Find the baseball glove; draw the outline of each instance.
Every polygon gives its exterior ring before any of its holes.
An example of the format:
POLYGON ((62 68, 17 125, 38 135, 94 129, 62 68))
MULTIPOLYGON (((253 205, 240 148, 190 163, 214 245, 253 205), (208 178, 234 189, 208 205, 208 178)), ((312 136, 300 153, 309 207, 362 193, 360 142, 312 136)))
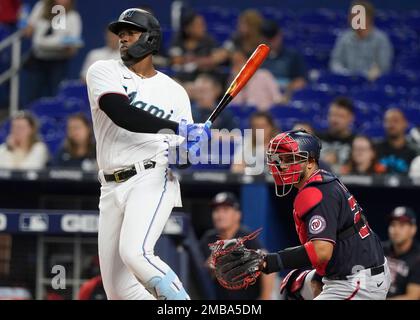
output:
POLYGON ((215 271, 215 275, 219 283, 224 287, 231 290, 237 290, 246 288, 250 285, 254 284, 260 275, 263 268, 265 254, 260 250, 254 250, 246 248, 244 244, 247 241, 256 238, 261 231, 260 229, 244 237, 235 239, 225 240, 219 240, 213 243, 209 244, 211 251, 211 264, 215 271))

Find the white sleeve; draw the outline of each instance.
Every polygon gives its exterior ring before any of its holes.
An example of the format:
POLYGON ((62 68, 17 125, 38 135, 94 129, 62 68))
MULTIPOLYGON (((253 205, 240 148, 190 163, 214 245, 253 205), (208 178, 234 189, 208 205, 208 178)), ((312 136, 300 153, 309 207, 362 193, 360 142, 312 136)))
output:
POLYGON ((33 26, 39 19, 41 19, 44 7, 44 1, 40 0, 34 5, 29 16, 28 20, 28 24, 33 26))
POLYGON ((178 91, 179 96, 178 103, 178 111, 176 115, 173 120, 174 121, 179 122, 183 119, 186 119, 188 123, 192 123, 194 122, 192 116, 191 105, 189 97, 187 93, 183 87, 179 87, 181 88, 178 91))
POLYGON ((115 93, 127 96, 126 92, 123 87, 120 81, 120 76, 112 65, 112 61, 106 61, 102 60, 96 62, 91 66, 89 68, 86 75, 86 80, 88 91, 90 96, 96 103, 92 107, 98 106, 98 101, 101 96, 107 93, 115 93))

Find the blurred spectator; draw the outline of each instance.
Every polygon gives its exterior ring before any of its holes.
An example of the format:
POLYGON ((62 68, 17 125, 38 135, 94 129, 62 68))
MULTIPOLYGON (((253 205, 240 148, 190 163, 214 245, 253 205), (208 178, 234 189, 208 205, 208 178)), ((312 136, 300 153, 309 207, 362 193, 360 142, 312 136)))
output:
POLYGON ((95 62, 99 60, 109 60, 111 59, 116 60, 120 60, 119 42, 119 38, 115 34, 111 32, 106 27, 105 34, 105 46, 100 48, 94 49, 88 52, 86 57, 80 74, 80 78, 85 81, 86 74, 89 67, 95 62))
MULTIPOLYGON (((374 26, 374 16, 375 14, 373 5, 367 1, 354 1, 350 8, 356 5, 360 5, 365 8, 366 16, 366 28, 360 28, 355 30, 351 28, 338 37, 334 48, 331 55, 330 67, 332 72, 345 75, 356 75, 361 74, 367 76, 370 80, 374 80, 382 74, 387 72, 391 69, 391 65, 393 56, 393 50, 391 42, 386 34, 374 26)), ((349 23, 352 24, 352 20, 355 16, 350 9, 349 16, 349 23)))
POLYGON ((318 134, 319 138, 322 140, 323 146, 321 153, 321 159, 329 164, 334 172, 338 173, 341 166, 347 162, 350 156, 351 145, 354 137, 352 130, 352 126, 354 119, 354 108, 353 103, 348 97, 337 97, 330 105, 328 113, 328 128, 326 132, 318 134))
POLYGON ((408 145, 405 133, 406 133, 408 126, 405 116, 401 110, 397 108, 391 108, 386 111, 384 118, 384 126, 386 134, 386 138, 377 145, 379 162, 386 166, 387 173, 398 173, 407 174, 408 172, 411 161, 416 157, 416 152, 411 148, 408 145))
POLYGON ((178 34, 172 43, 169 52, 172 62, 173 67, 176 71, 176 77, 182 81, 190 81, 194 80, 198 72, 208 71, 215 67, 214 61, 211 57, 212 53, 217 47, 216 41, 207 32, 206 22, 203 16, 193 12, 187 12, 182 16, 180 30, 178 34))
POLYGON ((420 154, 420 126, 416 126, 418 127, 414 127, 410 130, 409 131, 407 138, 408 144, 411 148, 415 150, 417 154, 420 154))
POLYGON ((341 168, 341 174, 345 175, 347 174, 360 175, 383 174, 386 170, 385 166, 384 166, 378 162, 376 149, 372 141, 369 137, 362 135, 358 135, 353 138, 350 161, 341 168))
POLYGON ((306 122, 302 122, 298 121, 293 125, 292 130, 302 130, 302 129, 308 132, 308 133, 315 134, 315 132, 311 124, 306 122))
POLYGON ((78 300, 108 300, 103 286, 102 279, 100 274, 99 257, 96 255, 92 257, 90 265, 89 265, 87 278, 90 278, 81 285, 78 295, 78 300))
POLYGON ((24 37, 25 36, 29 38, 32 37, 34 30, 34 26, 40 19, 41 21, 44 11, 44 6, 46 5, 47 1, 48 0, 38 0, 34 5, 26 22, 26 26, 23 30, 24 37))
POLYGON ((216 50, 212 56, 215 64, 225 63, 229 60, 229 56, 234 50, 239 49, 250 55, 262 41, 261 29, 264 20, 262 15, 256 10, 252 9, 249 9, 242 12, 239 16, 236 30, 230 39, 226 40, 223 45, 223 47, 216 50))
POLYGON ((67 119, 67 135, 62 147, 58 152, 53 161, 53 166, 64 167, 69 167, 80 168, 87 171, 96 170, 95 144, 92 129, 89 121, 85 115, 81 113, 78 114, 72 115, 67 119))
POLYGON ((30 57, 26 61, 25 66, 28 73, 28 83, 26 87, 28 90, 28 103, 42 96, 54 96, 61 81, 66 78, 69 61, 76 53, 81 44, 81 34, 82 24, 80 16, 74 7, 74 0, 46 0, 32 10, 38 10, 42 9, 42 14, 40 18, 33 23, 32 49, 30 57), (52 21, 57 14, 52 11, 53 5, 61 5, 66 9, 65 14, 65 19, 52 21), (66 22, 63 29, 60 25, 56 25, 57 21, 66 22))
POLYGON ((269 113, 260 111, 251 115, 250 120, 250 124, 252 131, 251 135, 248 134, 244 135, 242 144, 235 146, 234 162, 231 166, 231 171, 235 173, 255 174, 262 173, 266 169, 265 160, 265 153, 268 147, 270 140, 278 133, 278 129, 277 129, 273 119, 269 113), (259 131, 263 130, 263 136, 257 136, 257 130, 259 131), (255 162, 249 164, 249 160, 254 160, 255 162))
POLYGON ((409 171, 409 177, 418 179, 419 177, 420 179, 420 156, 418 156, 412 160, 409 171))
POLYGON ((0 146, 0 168, 6 169, 23 170, 36 170, 44 168, 48 160, 49 155, 47 146, 41 141, 38 135, 38 127, 35 118, 30 114, 26 112, 20 112, 12 118, 10 133, 5 143, 0 146))
MULTIPOLYGON (((200 246, 205 257, 208 257, 207 265, 212 273, 213 267, 210 263, 210 250, 208 244, 216 241, 220 239, 231 239, 245 236, 251 233, 248 229, 241 225, 241 214, 239 202, 233 193, 225 192, 221 192, 214 197, 212 203, 212 217, 214 229, 207 231, 200 240, 200 246)), ((222 287, 215 278, 216 296, 216 300, 254 300, 258 299, 265 300, 270 300, 271 298, 274 285, 275 274, 267 275, 263 274, 254 285, 250 286, 245 290, 229 290, 222 287)), ((263 247, 258 239, 252 239, 244 243, 247 248, 257 250, 263 247)))
MULTIPOLYGON (((196 122, 205 122, 214 110, 215 107, 222 92, 222 86, 215 76, 208 74, 202 74, 197 77, 194 83, 192 110, 193 117, 196 122)), ((211 128, 216 129, 226 129, 231 130, 239 127, 239 124, 234 117, 232 111, 228 108, 226 108, 215 121, 211 128)))
POLYGON ((295 50, 284 45, 283 38, 283 34, 276 21, 265 21, 262 27, 262 32, 267 44, 269 45, 271 49, 269 54, 262 67, 270 70, 281 86, 285 88, 287 96, 290 97, 293 91, 301 89, 306 85, 306 69, 303 57, 295 50))
MULTIPOLYGON (((233 100, 232 103, 237 105, 254 106, 261 111, 265 111, 269 109, 274 105, 282 102, 282 96, 278 84, 270 71, 266 69, 258 69, 246 85, 237 95, 233 100)), ((231 57, 231 74, 229 83, 233 80, 247 61, 249 57, 244 51, 238 49, 234 51, 231 57)))
MULTIPOLYGON (((311 124, 306 122, 296 122, 292 128, 292 130, 304 130, 308 132, 309 133, 316 135, 315 131, 311 124)), ((332 171, 330 165, 321 159, 319 159, 318 164, 320 169, 325 170, 330 172, 332 171)))
POLYGON ((21 7, 21 0, 0 0, 0 24, 2 24, 7 25, 13 28, 15 27, 17 22, 18 22, 20 9, 21 7))
POLYGON ((384 244, 384 252, 387 259, 391 275, 391 285, 388 294, 388 299, 401 300, 420 300, 420 249, 419 245, 415 239, 417 228, 416 214, 411 208, 405 207, 397 207, 392 212, 389 218, 390 222, 388 229, 389 238, 389 242, 384 244))

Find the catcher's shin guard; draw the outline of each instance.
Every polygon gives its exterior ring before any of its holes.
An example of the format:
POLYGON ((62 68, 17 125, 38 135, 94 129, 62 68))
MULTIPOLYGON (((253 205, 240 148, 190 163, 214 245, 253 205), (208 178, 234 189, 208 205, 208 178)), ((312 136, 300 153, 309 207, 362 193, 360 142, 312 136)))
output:
POLYGON ((176 275, 171 269, 162 277, 154 277, 146 283, 146 289, 150 292, 155 295, 158 300, 190 300, 189 296, 186 292, 182 285, 178 280, 176 275), (175 281, 178 283, 176 285, 175 281))

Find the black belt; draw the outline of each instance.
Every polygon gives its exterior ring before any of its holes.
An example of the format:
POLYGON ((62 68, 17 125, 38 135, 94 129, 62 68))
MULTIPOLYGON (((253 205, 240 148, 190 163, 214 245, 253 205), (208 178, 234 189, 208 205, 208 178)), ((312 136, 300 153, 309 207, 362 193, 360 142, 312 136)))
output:
MULTIPOLYGON (((118 170, 111 174, 104 174, 105 181, 108 182, 115 182, 119 183, 127 181, 129 179, 134 176, 138 173, 134 164, 132 166, 124 168, 120 170, 118 170)), ((156 166, 156 162, 151 160, 147 160, 143 162, 145 170, 154 168, 156 166)))
MULTIPOLYGON (((382 266, 373 267, 366 270, 370 271, 370 275, 373 276, 383 273, 385 270, 384 265, 380 265, 382 266)), ((335 276, 327 276, 325 277, 329 280, 348 280, 348 276, 352 276, 350 275, 345 276, 339 275, 335 276)), ((356 272, 355 274, 351 274, 353 275, 357 274, 356 272)), ((361 271, 365 269, 360 270, 361 271)))

